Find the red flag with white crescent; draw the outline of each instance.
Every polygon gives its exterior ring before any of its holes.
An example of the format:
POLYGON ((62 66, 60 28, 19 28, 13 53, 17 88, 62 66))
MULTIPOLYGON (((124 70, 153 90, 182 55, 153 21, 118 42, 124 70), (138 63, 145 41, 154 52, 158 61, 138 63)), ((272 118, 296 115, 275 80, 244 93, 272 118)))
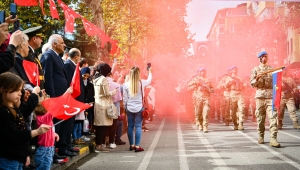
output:
POLYGON ((22 64, 24 68, 26 74, 30 82, 36 86, 38 86, 40 84, 39 77, 39 72, 38 65, 35 63, 30 61, 24 60, 23 60, 22 64))
POLYGON ((55 0, 49 0, 50 8, 51 15, 53 19, 59 19, 59 17, 55 2, 53 1, 55 0))
POLYGON ((87 109, 91 107, 89 104, 86 104, 78 101, 74 99, 70 93, 66 93, 59 97, 46 99, 43 101, 41 103, 50 114, 52 114, 53 117, 64 120, 68 119, 74 116, 82 111, 87 109))
POLYGON ((38 6, 38 4, 37 0, 14 0, 14 4, 15 3, 19 6, 38 6))

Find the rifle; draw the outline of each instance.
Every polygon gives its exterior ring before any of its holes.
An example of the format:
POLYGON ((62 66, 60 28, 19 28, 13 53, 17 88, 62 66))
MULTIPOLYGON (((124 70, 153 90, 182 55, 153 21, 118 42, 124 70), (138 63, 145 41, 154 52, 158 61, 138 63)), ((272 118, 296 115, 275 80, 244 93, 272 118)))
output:
POLYGON ((199 80, 201 87, 205 87, 210 93, 213 93, 211 89, 205 84, 203 80, 202 80, 197 77, 195 77, 199 80))
POLYGON ((282 70, 286 67, 284 66, 277 68, 264 72, 257 75, 256 76, 255 78, 259 76, 263 76, 262 75, 266 74, 277 71, 282 70))

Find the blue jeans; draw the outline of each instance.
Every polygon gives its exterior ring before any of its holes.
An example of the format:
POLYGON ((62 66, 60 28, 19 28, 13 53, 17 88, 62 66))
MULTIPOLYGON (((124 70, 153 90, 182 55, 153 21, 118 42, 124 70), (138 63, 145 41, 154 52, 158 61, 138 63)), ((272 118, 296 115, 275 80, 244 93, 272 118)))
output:
POLYGON ((114 105, 117 107, 118 111, 118 116, 120 116, 120 102, 114 102, 114 105))
POLYGON ((73 128, 73 135, 72 133, 73 137, 74 141, 76 139, 78 139, 82 137, 82 123, 76 123, 75 121, 73 128))
POLYGON ((23 170, 23 163, 20 162, 15 160, 11 160, 4 158, 0 158, 0 170, 23 170))
POLYGON ((142 114, 142 110, 136 113, 133 113, 127 110, 126 110, 128 126, 127 132, 130 145, 133 145, 140 146, 140 144, 142 133, 142 119, 143 121, 142 114), (134 141, 134 127, 135 129, 135 144, 134 141))
POLYGON ((121 120, 117 120, 117 122, 116 135, 115 140, 120 140, 121 136, 122 136, 123 126, 123 121, 121 120))
POLYGON ((46 147, 40 146, 35 153, 35 158, 36 170, 50 170, 52 165, 54 153, 54 146, 52 147, 46 147))

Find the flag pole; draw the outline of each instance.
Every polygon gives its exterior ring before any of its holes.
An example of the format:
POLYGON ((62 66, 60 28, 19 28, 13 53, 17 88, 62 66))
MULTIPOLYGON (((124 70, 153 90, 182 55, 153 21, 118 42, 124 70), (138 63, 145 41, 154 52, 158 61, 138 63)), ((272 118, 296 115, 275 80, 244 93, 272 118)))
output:
POLYGON ((55 126, 63 122, 65 120, 62 120, 58 122, 53 125, 55 126))
POLYGON ((38 64, 36 64, 36 70, 37 68, 36 72, 37 74, 36 75, 37 79, 36 77, 36 83, 38 87, 39 85, 39 76, 38 72, 39 68, 38 70, 38 64))

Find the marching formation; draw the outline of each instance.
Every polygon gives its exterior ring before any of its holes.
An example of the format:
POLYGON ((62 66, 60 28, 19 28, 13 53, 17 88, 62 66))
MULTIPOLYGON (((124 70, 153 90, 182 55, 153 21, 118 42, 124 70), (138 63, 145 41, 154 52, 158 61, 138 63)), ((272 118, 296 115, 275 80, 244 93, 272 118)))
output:
POLYGON ((234 66, 228 68, 225 74, 219 77, 219 82, 215 89, 207 76, 205 68, 199 68, 196 75, 188 82, 188 90, 191 95, 193 103, 193 110, 195 118, 195 123, 204 133, 208 133, 208 127, 209 117, 215 118, 215 113, 218 120, 222 120, 225 126, 229 126, 232 121, 235 130, 244 130, 244 120, 251 116, 252 122, 257 122, 258 140, 259 145, 264 143, 265 125, 266 117, 267 115, 270 123, 270 146, 275 147, 281 147, 277 140, 278 129, 282 129, 283 124, 282 121, 284 116, 285 108, 288 110, 295 129, 300 129, 298 122, 298 118, 296 114, 296 107, 294 99, 294 94, 299 92, 295 81, 291 76, 288 70, 282 70, 284 68, 274 69, 267 64, 268 58, 267 52, 263 51, 257 55, 260 64, 252 69, 250 76, 246 76, 242 79, 238 74, 238 68, 234 66), (278 72, 283 72, 281 82, 273 83, 273 74, 278 72), (275 105, 275 100, 278 100, 280 105, 275 105), (279 99, 275 99, 276 93, 279 99))

